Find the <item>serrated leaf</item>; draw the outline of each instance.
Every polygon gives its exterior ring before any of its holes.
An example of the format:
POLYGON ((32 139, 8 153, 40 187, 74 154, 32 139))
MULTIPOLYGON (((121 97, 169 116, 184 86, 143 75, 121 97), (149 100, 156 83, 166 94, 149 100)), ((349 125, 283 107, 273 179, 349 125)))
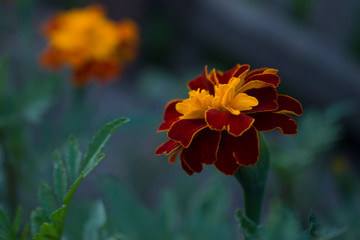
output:
POLYGON ((96 156, 91 163, 92 164, 89 164, 85 167, 83 171, 84 177, 88 175, 105 157, 105 154, 101 154, 97 156, 96 156))
POLYGON ((66 170, 63 163, 61 159, 60 153, 57 150, 54 155, 54 171, 53 176, 54 186, 55 192, 57 196, 60 201, 63 201, 64 197, 66 193, 68 184, 66 170))
POLYGON ((41 205, 47 214, 48 217, 50 217, 54 211, 56 211, 58 208, 58 204, 57 199, 55 194, 50 187, 45 184, 41 182, 40 183, 39 193, 38 195, 39 201, 41 205))
POLYGON ((89 144, 87 152, 83 160, 82 167, 84 174, 84 178, 99 162, 99 158, 97 157, 99 153, 100 153, 113 132, 120 126, 125 123, 129 121, 127 118, 119 118, 107 124, 102 128, 98 131, 93 139, 89 144))
POLYGON ((30 220, 31 224, 31 234, 34 235, 39 232, 42 225, 44 223, 49 220, 45 211, 43 208, 37 208, 36 210, 32 211, 30 220))
POLYGON ((52 215, 50 219, 56 223, 59 227, 61 230, 63 225, 67 209, 67 205, 63 205, 62 207, 55 211, 52 215))
POLYGON ((66 205, 69 205, 74 194, 77 188, 84 176, 82 173, 81 174, 78 178, 70 188, 70 189, 66 194, 64 198, 64 202, 62 202, 66 205))
POLYGON ((90 214, 90 217, 86 223, 84 227, 84 230, 83 239, 92 240, 102 240, 100 239, 100 235, 99 233, 101 228, 105 225, 106 221, 106 216, 104 204, 101 201, 97 201, 94 205, 90 214))
POLYGON ((39 233, 34 236, 33 240, 60 240, 61 234, 59 231, 59 230, 55 224, 46 222, 42 225, 39 233))
POLYGON ((69 177, 72 183, 73 182, 74 182, 78 176, 80 166, 81 162, 81 153, 78 146, 78 142, 76 138, 74 136, 70 136, 68 141, 67 148, 66 164, 67 166, 69 177))

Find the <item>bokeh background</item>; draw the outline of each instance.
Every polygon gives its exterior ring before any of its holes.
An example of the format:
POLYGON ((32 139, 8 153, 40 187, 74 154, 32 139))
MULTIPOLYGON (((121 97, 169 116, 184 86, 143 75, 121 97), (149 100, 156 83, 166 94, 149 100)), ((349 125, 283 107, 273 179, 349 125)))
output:
POLYGON ((235 210, 242 207, 242 194, 240 186, 233 177, 223 176, 212 167, 208 167, 200 174, 188 177, 178 164, 170 165, 165 156, 155 156, 154 151, 166 138, 165 133, 156 133, 166 103, 173 99, 188 98, 186 83, 201 73, 205 65, 224 71, 238 64, 250 64, 251 68, 270 67, 278 69, 282 81, 278 91, 299 99, 304 108, 304 115, 298 118, 299 132, 298 136, 285 136, 275 133, 266 133, 271 150, 272 163, 264 204, 263 220, 274 235, 283 237, 270 239, 290 239, 299 229, 306 229, 308 213, 311 209, 315 212, 328 239, 360 239, 360 230, 356 227, 360 223, 359 196, 360 96, 360 2, 356 0, 339 1, 331 0, 195 0, 169 1, 163 0, 101 1, 71 0, 0 0, 0 57, 6 69, 6 79, 0 90, 8 97, 3 98, 0 125, 10 140, 2 144, 2 156, 6 155, 3 146, 10 142, 18 146, 13 157, 17 169, 11 186, 3 166, 0 176, 0 203, 11 210, 21 204, 26 217, 37 204, 36 193, 39 180, 51 182, 53 150, 62 150, 70 134, 76 135, 83 150, 96 129, 102 124, 116 117, 125 116, 132 120, 116 132, 104 150, 106 158, 82 184, 76 195, 65 229, 68 239, 82 239, 93 208, 101 200, 106 211, 108 232, 120 232, 131 239, 241 239, 234 214, 235 210), (54 13, 76 7, 83 7, 95 3, 103 5, 109 18, 116 20, 131 18, 139 25, 141 40, 137 60, 128 66, 115 82, 105 85, 92 82, 83 91, 84 99, 79 103, 77 90, 71 84, 71 69, 64 68, 57 73, 41 68, 38 62, 39 55, 47 44, 40 30, 43 23, 54 13), (9 197, 9 188, 13 189, 13 196, 9 197))

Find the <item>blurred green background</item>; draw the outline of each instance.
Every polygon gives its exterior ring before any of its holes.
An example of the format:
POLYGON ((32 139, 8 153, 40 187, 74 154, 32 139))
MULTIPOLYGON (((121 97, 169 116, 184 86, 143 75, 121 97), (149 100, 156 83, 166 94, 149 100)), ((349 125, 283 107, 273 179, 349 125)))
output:
POLYGON ((360 94, 360 1, 350 0, 340 3, 334 0, 223 0, 187 0, 177 1, 155 0, 110 1, 62 0, 51 1, 31 0, 0 0, 0 136, 1 142, 0 203, 13 215, 17 206, 21 204, 25 223, 37 203, 38 180, 50 182, 52 177, 53 150, 63 149, 70 134, 76 135, 83 150, 98 126, 116 117, 125 116, 132 120, 114 134, 105 148, 106 158, 80 186, 67 217, 65 232, 66 239, 104 239, 112 235, 114 239, 242 239, 233 211, 242 207, 242 192, 234 178, 222 175, 212 167, 208 167, 200 174, 188 177, 178 164, 170 165, 165 156, 154 156, 154 150, 167 138, 164 133, 156 134, 157 127, 161 122, 164 107, 169 100, 187 98, 186 82, 200 74, 205 65, 224 71, 238 64, 250 64, 252 69, 262 67, 278 68, 282 81, 278 91, 299 99, 304 108, 304 115, 298 118, 299 134, 295 136, 284 136, 274 132, 265 134, 270 146, 272 164, 264 202, 263 221, 269 239, 306 239, 299 233, 308 227, 308 214, 313 209, 321 226, 318 232, 322 239, 360 239, 360 211, 359 166, 360 120, 359 102, 360 94), (141 35, 140 53, 136 61, 127 67, 123 75, 116 82, 106 85, 91 83, 81 92, 71 87, 71 69, 52 72, 41 68, 38 63, 39 54, 47 44, 40 33, 41 26, 53 13, 75 7, 83 7, 93 3, 103 4, 110 19, 117 20, 129 17, 139 24, 141 35), (12 160, 10 166, 3 162, 4 157, 12 160))

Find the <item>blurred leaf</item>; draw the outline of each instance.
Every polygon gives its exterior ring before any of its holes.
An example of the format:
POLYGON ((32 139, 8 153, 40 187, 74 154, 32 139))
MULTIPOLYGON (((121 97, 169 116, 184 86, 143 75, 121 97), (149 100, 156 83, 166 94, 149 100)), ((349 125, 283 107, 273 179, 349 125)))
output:
POLYGON ((240 231, 244 234, 244 237, 248 240, 255 240, 260 239, 260 231, 258 225, 250 219, 244 214, 242 210, 238 209, 236 213, 237 221, 238 219, 240 231))
POLYGON ((102 150, 108 140, 113 132, 120 126, 125 123, 129 121, 127 118, 120 118, 108 124, 107 124, 98 132, 97 133, 93 139, 89 144, 87 152, 82 162, 84 177, 86 177, 89 172, 100 163, 104 156, 98 157, 98 155, 102 150))
POLYGON ((34 235, 38 232, 39 232, 42 225, 44 223, 50 219, 47 216, 47 214, 44 209, 39 207, 39 208, 35 209, 37 210, 32 211, 30 220, 31 226, 31 234, 34 235))
POLYGON ((90 216, 84 227, 84 230, 83 239, 90 240, 101 240, 101 236, 99 233, 102 227, 105 225, 106 221, 106 217, 105 208, 102 202, 101 201, 97 201, 94 205, 91 211, 90 216))
POLYGON ((18 232, 20 229, 21 220, 22 212, 21 207, 18 207, 15 214, 15 219, 14 217, 12 228, 14 233, 18 233, 18 232))
POLYGON ((65 203, 63 204, 69 205, 76 190, 78 186, 83 178, 84 177, 82 173, 81 174, 78 178, 73 184, 70 188, 70 189, 66 194, 63 201, 65 203))
POLYGON ((67 146, 67 150, 66 163, 70 180, 72 181, 70 182, 74 182, 78 176, 78 174, 81 162, 81 155, 82 155, 78 147, 78 143, 76 138, 74 136, 70 136, 68 142, 67 146))
MULTIPOLYGON (((46 184, 40 183, 39 200, 43 208, 49 217, 49 218, 44 219, 42 215, 42 210, 37 210, 32 213, 32 232, 37 234, 34 237, 35 240, 49 240, 54 239, 58 240, 61 238, 67 210, 75 192, 82 179, 95 167, 99 164, 104 157, 104 154, 99 154, 112 133, 119 126, 124 123, 128 119, 122 118, 105 125, 96 135, 91 143, 89 144, 87 157, 88 159, 84 170, 72 185, 66 194, 67 186, 67 173, 63 163, 59 152, 55 152, 54 163, 54 172, 53 177, 55 190, 59 198, 63 203, 62 207, 58 209, 58 205, 55 193, 46 184)), ((79 164, 81 154, 78 148, 76 139, 72 137, 69 142, 68 147, 67 163, 68 169, 72 171, 72 177, 76 176, 76 169, 79 164)), ((102 209, 98 209, 97 215, 93 217, 93 221, 97 221, 87 230, 91 231, 96 230, 93 225, 100 224, 105 222, 105 211, 101 212, 102 209), (102 219, 100 214, 104 214, 102 219)), ((93 237, 91 233, 86 238, 87 240, 89 236, 93 237)))
POLYGON ((53 175, 54 179, 53 178, 54 183, 54 187, 56 195, 57 195, 59 200, 62 202, 66 193, 68 184, 67 179, 66 169, 65 168, 60 155, 60 152, 56 151, 54 155, 54 160, 55 158, 54 165, 54 171, 53 175))
POLYGON ((47 214, 48 217, 50 217, 54 211, 58 208, 58 204, 55 193, 53 191, 49 186, 41 182, 40 181, 40 186, 38 195, 39 201, 41 205, 47 214))
POLYGON ((10 219, 7 213, 3 208, 4 207, 0 206, 0 235, 1 239, 11 239, 12 237, 12 229, 10 221, 10 219))

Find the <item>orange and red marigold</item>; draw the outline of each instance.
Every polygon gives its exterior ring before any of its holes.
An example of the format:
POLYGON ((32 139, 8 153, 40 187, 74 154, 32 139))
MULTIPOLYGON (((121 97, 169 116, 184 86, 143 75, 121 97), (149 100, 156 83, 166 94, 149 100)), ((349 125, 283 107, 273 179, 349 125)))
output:
POLYGON ((284 134, 297 134, 297 124, 290 114, 301 115, 303 111, 300 103, 295 99, 285 95, 278 94, 276 88, 281 83, 276 69, 265 68, 249 71, 249 65, 238 65, 224 73, 213 69, 208 75, 206 66, 201 75, 189 82, 188 86, 190 90, 188 99, 170 101, 165 109, 164 121, 159 127, 159 131, 167 131, 169 140, 162 144, 155 152, 159 155, 164 154, 169 155, 169 162, 173 164, 180 153, 180 163, 183 169, 190 175, 201 172, 204 165, 213 165, 221 172, 227 175, 233 175, 240 166, 249 166, 257 163, 259 155, 259 148, 258 131, 269 131, 277 128, 284 134))
POLYGON ((66 64, 72 67, 74 72, 74 84, 79 87, 84 86, 89 80, 89 78, 94 77, 99 81, 104 82, 108 82, 112 80, 121 72, 123 65, 134 59, 136 55, 139 41, 139 35, 137 26, 132 20, 124 20, 117 23, 106 18, 103 8, 97 5, 81 9, 74 9, 54 15, 50 20, 45 23, 43 32, 48 41, 48 46, 42 54, 40 60, 43 65, 50 68, 57 69, 61 66, 66 64))

